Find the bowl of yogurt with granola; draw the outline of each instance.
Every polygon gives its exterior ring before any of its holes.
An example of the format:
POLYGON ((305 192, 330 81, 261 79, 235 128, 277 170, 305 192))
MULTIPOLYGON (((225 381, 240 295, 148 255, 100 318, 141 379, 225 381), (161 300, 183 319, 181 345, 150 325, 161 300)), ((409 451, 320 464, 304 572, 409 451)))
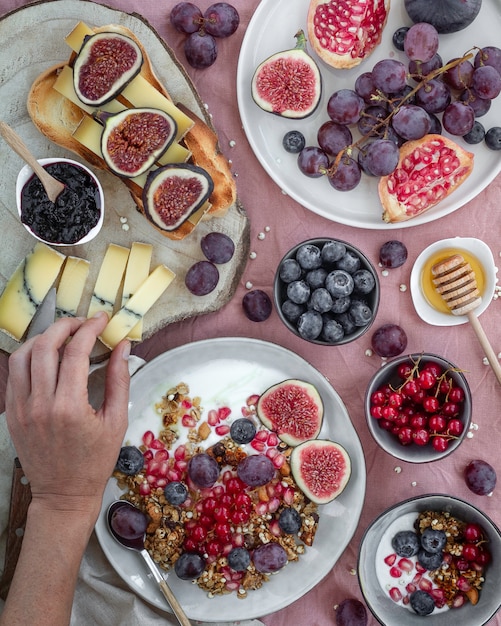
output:
POLYGON ((424 617, 430 626, 447 626, 458 623, 479 626, 487 623, 501 606, 501 600, 498 590, 498 578, 501 574, 501 534, 495 524, 481 511, 467 502, 447 495, 434 494, 416 497, 397 504, 382 513, 366 530, 361 543, 358 566, 359 583, 368 607, 379 622, 388 626, 422 624, 424 617))

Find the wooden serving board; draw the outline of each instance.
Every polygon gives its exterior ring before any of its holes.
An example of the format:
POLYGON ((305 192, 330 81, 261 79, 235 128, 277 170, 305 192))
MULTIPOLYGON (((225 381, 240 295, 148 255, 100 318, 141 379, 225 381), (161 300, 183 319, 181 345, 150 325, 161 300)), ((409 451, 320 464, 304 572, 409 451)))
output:
MULTIPOLYGON (((238 199, 224 218, 215 218, 201 222, 189 236, 180 241, 169 240, 156 231, 138 211, 126 187, 114 176, 100 170, 94 170, 103 185, 105 196, 105 219, 102 231, 91 243, 78 246, 57 247, 62 253, 88 259, 92 263, 79 314, 85 315, 99 268, 109 242, 129 247, 135 241, 152 243, 154 247, 151 269, 162 262, 175 272, 176 279, 145 317, 143 339, 172 322, 218 310, 232 297, 247 261, 250 243, 248 218, 238 199), (205 258, 200 247, 201 237, 214 229, 231 236, 235 244, 235 255, 229 263, 219 266, 220 282, 212 293, 202 297, 193 296, 184 285, 185 272, 194 263, 205 258)), ((80 20, 91 26, 121 24, 132 30, 143 44, 161 81, 165 84, 174 101, 182 103, 211 125, 211 121, 193 84, 172 51, 148 23, 136 14, 128 14, 85 0, 51 0, 30 5, 6 15, 0 22, 0 40, 2 44, 2 65, 0 77, 0 118, 17 131, 37 158, 52 157, 67 157, 79 160, 74 154, 53 144, 36 129, 28 115, 26 101, 32 82, 46 69, 69 58, 70 51, 63 39, 80 20)), ((4 143, 0 140, 0 160, 2 171, 0 178, 0 293, 20 262, 37 242, 25 229, 18 218, 15 195, 16 177, 24 162, 4 143)), ((18 347, 18 343, 0 331, 0 350, 9 353, 18 347)), ((103 345, 95 351, 96 360, 107 353, 103 345)))

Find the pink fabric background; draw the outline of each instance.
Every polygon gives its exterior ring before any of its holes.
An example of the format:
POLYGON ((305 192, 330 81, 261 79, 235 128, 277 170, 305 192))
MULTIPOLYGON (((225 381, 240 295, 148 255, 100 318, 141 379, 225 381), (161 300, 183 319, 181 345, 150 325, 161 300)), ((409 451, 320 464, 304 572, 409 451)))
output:
MULTIPOLYGON (((501 203, 501 175, 474 200, 453 214, 430 224, 388 232, 363 230, 330 222, 306 210, 282 193, 261 167, 248 144, 239 119, 235 85, 238 55, 245 28, 258 4, 258 0, 232 0, 241 15, 241 24, 236 34, 220 44, 218 60, 211 68, 202 71, 186 68, 213 117, 223 151, 232 160, 240 198, 251 220, 251 249, 257 253, 256 259, 249 260, 235 297, 219 312, 171 325, 135 349, 135 353, 148 360, 168 349, 196 340, 226 336, 247 336, 278 343, 302 356, 328 378, 345 403, 363 446, 367 469, 367 491, 360 522, 355 536, 334 568, 318 586, 288 608, 262 619, 266 626, 284 626, 291 624, 321 626, 334 623, 333 607, 347 597, 362 598, 354 571, 361 536, 370 522, 387 507, 409 497, 430 492, 441 492, 464 498, 484 511, 501 526, 501 509, 498 492, 492 497, 478 497, 467 490, 462 477, 463 468, 471 458, 485 459, 497 469, 501 479, 499 444, 501 436, 499 413, 501 389, 489 367, 482 363, 483 353, 469 325, 447 328, 429 327, 415 314, 409 290, 401 293, 399 285, 408 285, 413 262, 421 251, 436 240, 452 236, 475 236, 489 244, 497 264, 501 251, 498 215, 501 203), (408 336, 408 352, 430 351, 443 355, 466 371, 473 395, 473 421, 479 428, 450 458, 430 465, 416 466, 396 461, 376 446, 365 425, 363 398, 368 381, 381 365, 379 357, 364 354, 370 343, 370 333, 352 344, 339 348, 314 346, 294 337, 281 323, 275 311, 265 323, 253 323, 244 316, 241 305, 248 280, 271 295, 274 272, 281 257, 290 247, 308 237, 331 236, 346 240, 361 248, 377 266, 379 247, 389 239, 400 239, 409 249, 409 259, 404 266, 381 278, 381 302, 374 328, 388 322, 402 325, 408 336), (263 241, 257 235, 268 226, 270 230, 263 241), (401 466, 401 474, 394 471, 395 466, 401 466)), ((170 26, 168 16, 175 0, 109 0, 105 3, 115 9, 143 14, 183 61, 183 37, 170 26)), ((496 353, 501 352, 500 312, 501 302, 494 301, 480 319, 496 353)), ((0 354, 0 411, 2 411, 8 359, 0 354)), ((0 14, 29 4, 20 0, 0 0, 0 14)), ((211 4, 210 0, 199 0, 202 10, 211 4)), ((489 623, 501 626, 499 615, 489 623)), ((242 619, 245 608, 242 602, 242 619)))

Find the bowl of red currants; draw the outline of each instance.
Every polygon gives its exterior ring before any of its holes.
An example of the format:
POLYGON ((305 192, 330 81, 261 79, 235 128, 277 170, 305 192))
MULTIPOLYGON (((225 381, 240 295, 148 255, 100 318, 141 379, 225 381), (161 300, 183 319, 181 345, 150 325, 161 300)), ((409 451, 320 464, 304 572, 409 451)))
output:
POLYGON ((399 502, 383 512, 368 526, 362 538, 358 560, 358 579, 367 606, 380 624, 403 624, 410 626, 423 624, 423 616, 427 626, 453 626, 458 623, 479 626, 487 624, 501 606, 501 597, 499 593, 499 578, 501 574, 501 533, 491 519, 476 507, 458 498, 440 494, 427 494, 399 502))
POLYGON ((299 243, 284 255, 275 274, 274 289, 275 306, 281 319, 287 328, 297 336, 305 340, 319 345, 332 346, 344 345, 361 337, 371 326, 375 318, 379 304, 380 288, 377 272, 367 257, 356 247, 344 241, 330 238, 315 238, 299 243))
POLYGON ((365 398, 365 411, 368 427, 377 444, 389 454, 401 460, 413 463, 421 463, 439 460, 452 453, 461 444, 470 426, 472 407, 471 392, 463 372, 455 365, 443 357, 427 353, 400 356, 386 363, 372 378, 367 388, 365 398))

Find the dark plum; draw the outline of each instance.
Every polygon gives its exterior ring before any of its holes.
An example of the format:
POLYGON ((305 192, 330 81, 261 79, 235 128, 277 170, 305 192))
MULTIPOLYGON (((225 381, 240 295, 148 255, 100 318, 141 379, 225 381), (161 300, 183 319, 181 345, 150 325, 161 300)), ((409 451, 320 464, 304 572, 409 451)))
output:
POLYGON ((272 310, 272 302, 268 295, 263 290, 256 289, 245 294, 242 300, 242 307, 248 319, 255 322, 261 322, 266 320, 270 317, 272 310))
POLYGON ((403 353, 407 346, 407 337, 404 330, 399 325, 389 323, 383 325, 374 332, 371 343, 374 350, 380 357, 393 357, 403 353))
POLYGON ((185 278, 185 284, 188 289, 193 295, 200 296, 206 295, 214 290, 219 280, 219 272, 216 266, 211 261, 199 261, 190 267, 187 272, 185 278))
POLYGON ((202 30, 193 33, 189 35, 185 42, 184 49, 185 55, 188 62, 194 69, 203 69, 209 67, 216 61, 217 55, 217 46, 215 38, 202 30))
POLYGON ((235 7, 225 2, 219 2, 210 6, 204 13, 204 28, 211 36, 223 38, 230 36, 237 30, 240 20, 239 14, 235 7))
POLYGON ((201 488, 212 487, 219 477, 220 470, 217 461, 210 455, 204 452, 193 455, 188 463, 187 469, 190 480, 197 486, 201 488))
POLYGON ((490 464, 482 460, 472 460, 466 467, 464 471, 464 477, 467 485, 470 490, 477 495, 487 495, 493 492, 496 485, 497 479, 496 471, 494 469, 490 464))
POLYGON ((282 546, 274 542, 260 545, 254 552, 252 557, 256 570, 263 573, 273 573, 283 568, 288 563, 287 554, 282 546))
POLYGON ((135 507, 125 504, 122 506, 117 506, 112 513, 110 519, 110 525, 114 533, 119 537, 126 540, 130 540, 137 539, 143 536, 148 525, 148 517, 141 511, 135 507))
POLYGON ((342 601, 336 609, 336 626, 367 626, 368 622, 367 610, 363 604, 358 600, 353 598, 349 598, 342 601))
POLYGON ((272 480, 275 475, 276 470, 271 459, 264 455, 260 454, 253 454, 244 458, 237 466, 237 476, 247 485, 253 487, 265 485, 272 480))
POLYGON ((406 262, 408 255, 408 251, 405 245, 401 242, 397 240, 389 240, 382 245, 379 252, 379 260, 383 268, 396 268, 401 266, 406 262))
POLYGON ((199 8, 194 4, 190 2, 180 2, 172 8, 170 15, 170 22, 178 31, 186 34, 190 34, 199 30, 201 25, 203 22, 203 15, 199 8))
POLYGON ((223 233, 215 231, 203 236, 201 240, 201 248, 203 253, 210 262, 217 264, 223 264, 228 262, 233 256, 235 249, 235 245, 232 239, 227 235, 223 233))

